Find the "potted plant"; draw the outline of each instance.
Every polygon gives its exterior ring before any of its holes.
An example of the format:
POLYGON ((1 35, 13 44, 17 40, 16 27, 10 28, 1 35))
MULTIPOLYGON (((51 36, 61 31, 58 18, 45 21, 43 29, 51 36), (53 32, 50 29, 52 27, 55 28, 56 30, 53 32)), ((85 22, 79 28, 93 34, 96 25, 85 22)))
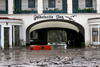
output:
POLYGON ((85 48, 85 43, 83 42, 81 42, 81 47, 84 48, 85 48))

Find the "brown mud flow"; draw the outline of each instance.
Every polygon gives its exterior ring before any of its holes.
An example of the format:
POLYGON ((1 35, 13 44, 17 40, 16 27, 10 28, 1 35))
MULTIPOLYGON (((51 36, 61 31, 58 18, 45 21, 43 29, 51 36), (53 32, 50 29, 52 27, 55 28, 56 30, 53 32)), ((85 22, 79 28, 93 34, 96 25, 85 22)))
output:
POLYGON ((65 67, 63 66, 72 67, 77 67, 75 66, 82 67, 100 67, 100 49, 96 48, 80 49, 63 49, 59 48, 61 49, 44 50, 31 50, 28 48, 15 48, 11 49, 8 49, 0 50, 0 67, 62 67, 60 66, 65 67))

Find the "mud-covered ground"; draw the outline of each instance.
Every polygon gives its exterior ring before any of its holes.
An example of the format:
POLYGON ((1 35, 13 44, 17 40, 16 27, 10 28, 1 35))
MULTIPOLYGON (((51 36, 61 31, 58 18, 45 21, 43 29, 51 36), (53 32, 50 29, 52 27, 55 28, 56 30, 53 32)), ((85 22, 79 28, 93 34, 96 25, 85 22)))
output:
POLYGON ((63 48, 48 50, 31 50, 28 48, 22 47, 24 48, 19 48, 7 49, 3 49, 5 50, 0 49, 0 67, 100 67, 100 48, 92 48, 78 49, 80 48, 76 49, 61 49, 63 48))

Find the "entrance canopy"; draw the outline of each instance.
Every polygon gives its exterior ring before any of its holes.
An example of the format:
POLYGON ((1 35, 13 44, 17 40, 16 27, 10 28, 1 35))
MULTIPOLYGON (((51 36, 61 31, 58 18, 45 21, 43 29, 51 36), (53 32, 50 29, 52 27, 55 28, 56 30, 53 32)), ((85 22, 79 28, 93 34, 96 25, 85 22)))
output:
POLYGON ((78 32, 79 32, 79 30, 75 25, 68 23, 60 21, 47 21, 49 22, 45 22, 34 25, 30 30, 30 32, 31 32, 38 29, 49 28, 66 28, 74 30, 78 32))
POLYGON ((12 23, 23 24, 23 23, 22 19, 14 18, 2 17, 0 17, 0 23, 12 23))

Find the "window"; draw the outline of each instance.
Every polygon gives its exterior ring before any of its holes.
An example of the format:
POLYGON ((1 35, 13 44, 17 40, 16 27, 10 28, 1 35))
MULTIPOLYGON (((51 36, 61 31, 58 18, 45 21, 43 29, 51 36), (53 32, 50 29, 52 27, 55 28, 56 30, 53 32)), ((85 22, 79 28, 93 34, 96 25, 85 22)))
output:
POLYGON ((35 0, 28 0, 28 8, 35 8, 35 0))
POLYGON ((86 0, 86 7, 92 7, 92 0, 86 0))
POLYGON ((54 8, 55 6, 55 0, 49 0, 49 8, 54 8))

